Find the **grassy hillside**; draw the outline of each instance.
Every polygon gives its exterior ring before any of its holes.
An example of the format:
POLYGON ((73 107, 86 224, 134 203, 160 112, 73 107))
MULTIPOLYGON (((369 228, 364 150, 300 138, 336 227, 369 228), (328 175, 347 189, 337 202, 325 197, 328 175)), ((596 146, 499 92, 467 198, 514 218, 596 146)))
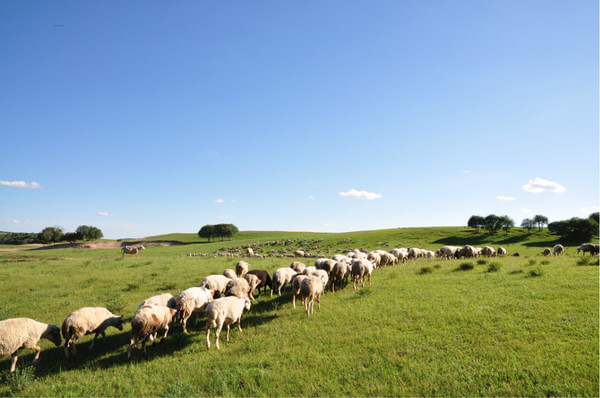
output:
MULTIPOLYGON (((86 336, 78 343, 79 359, 66 361, 62 348, 42 340, 41 363, 31 369, 32 351, 22 351, 18 365, 19 375, 7 375, 11 359, 0 359, 0 395, 37 396, 491 396, 598 396, 599 318, 598 258, 582 261, 571 248, 564 257, 544 258, 536 254, 555 241, 544 233, 530 235, 515 233, 484 238, 494 247, 501 244, 523 256, 474 261, 416 260, 403 265, 375 270, 371 284, 356 292, 351 286, 322 298, 320 310, 308 319, 302 307, 292 308, 289 290, 280 297, 262 294, 242 320, 243 333, 232 327, 230 343, 222 334, 221 351, 206 351, 203 319, 185 336, 176 324, 164 343, 148 347, 147 359, 135 350, 131 361, 125 360, 130 327, 129 323, 122 332, 109 328, 106 339, 87 352, 92 336, 86 336)), ((204 276, 235 267, 236 258, 186 257, 188 252, 210 252, 224 247, 286 239, 311 242, 318 239, 323 250, 332 244, 331 255, 349 246, 371 248, 388 241, 390 246, 415 246, 433 249, 471 237, 476 245, 478 236, 459 228, 414 228, 395 230, 357 232, 349 234, 320 234, 280 232, 243 232, 233 241, 201 243, 196 236, 183 234, 154 237, 155 241, 177 240, 185 244, 174 246, 149 246, 138 257, 122 257, 116 249, 51 249, 22 252, 0 252, 0 319, 24 316, 60 325, 67 314, 83 306, 103 306, 131 318, 142 299, 164 292, 175 294, 199 283, 204 276)), ((269 270, 289 266, 290 258, 249 259, 252 268, 269 270)))

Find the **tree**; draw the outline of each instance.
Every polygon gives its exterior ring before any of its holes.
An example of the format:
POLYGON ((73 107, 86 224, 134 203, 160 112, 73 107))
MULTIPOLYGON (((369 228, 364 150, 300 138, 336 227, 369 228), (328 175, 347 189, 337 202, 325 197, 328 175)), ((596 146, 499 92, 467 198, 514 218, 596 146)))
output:
POLYGON ((538 229, 540 232, 544 225, 548 225, 548 218, 542 215, 536 215, 533 219, 534 223, 538 225, 538 229))
POLYGON ((468 227, 475 228, 479 233, 479 228, 483 226, 484 226, 485 222, 483 217, 475 215, 474 215, 469 218, 468 223, 468 227))
POLYGON ((500 229, 502 225, 501 222, 502 221, 501 217, 497 216, 493 214, 491 214, 484 218, 484 225, 487 230, 492 234, 496 233, 498 229, 500 229))
POLYGON ((594 212, 596 213, 592 213, 588 218, 594 220, 595 222, 600 224, 600 213, 598 212, 594 212))
POLYGON ((214 238, 215 232, 215 226, 213 225, 204 225, 198 232, 199 237, 208 239, 208 242, 210 242, 211 238, 214 238))
POLYGON ((562 240, 574 242, 582 242, 589 241, 594 235, 598 233, 598 223, 591 218, 585 219, 575 217, 568 220, 559 221, 548 224, 548 228, 551 233, 560 235, 562 240))
POLYGON ((510 230, 510 229, 514 227, 514 221, 506 215, 504 216, 502 216, 501 219, 500 224, 501 222, 501 227, 506 233, 507 235, 510 230))
POLYGON ((77 228, 75 233, 77 234, 78 239, 83 240, 95 240, 99 239, 103 237, 103 233, 99 228, 91 226, 82 225, 77 228))
POLYGON ((522 221, 521 226, 525 228, 529 231, 527 232, 531 232, 531 229, 537 224, 531 219, 527 218, 522 221))
POLYGON ((39 234, 38 239, 43 243, 55 243, 58 241, 60 241, 63 236, 63 231, 61 227, 47 227, 39 234))
POLYGON ((72 244, 75 243, 78 239, 78 237, 77 233, 73 232, 69 232, 64 234, 63 239, 68 242, 72 244))

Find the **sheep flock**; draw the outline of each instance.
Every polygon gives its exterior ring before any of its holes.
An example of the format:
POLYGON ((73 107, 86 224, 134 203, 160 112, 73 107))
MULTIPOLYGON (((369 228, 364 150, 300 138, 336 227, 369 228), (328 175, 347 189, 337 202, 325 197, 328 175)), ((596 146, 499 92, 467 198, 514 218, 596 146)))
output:
MULTIPOLYGON (((296 296, 300 297, 307 318, 315 314, 315 300, 319 311, 323 296, 345 288, 351 283, 353 289, 358 290, 370 284, 376 270, 381 267, 400 265, 419 258, 434 259, 451 259, 506 256, 518 256, 519 252, 510 254, 503 247, 444 246, 436 251, 416 248, 395 248, 388 250, 347 249, 343 254, 333 254, 328 258, 310 255, 310 250, 294 250, 285 255, 277 254, 276 257, 293 257, 295 261, 288 266, 278 268, 272 273, 265 270, 253 269, 250 261, 251 257, 264 258, 261 247, 239 247, 236 252, 228 252, 227 257, 245 256, 248 261, 238 261, 233 268, 224 269, 222 274, 205 276, 198 286, 189 287, 176 296, 166 293, 144 299, 130 321, 132 325, 127 352, 128 360, 142 341, 142 353, 146 356, 146 341, 155 342, 159 331, 163 331, 161 340, 166 340, 171 324, 180 324, 183 333, 188 333, 188 320, 193 317, 193 324, 197 326, 199 317, 205 316, 206 347, 210 350, 210 329, 215 327, 215 349, 220 349, 219 338, 222 327, 226 326, 227 340, 230 341, 230 325, 237 324, 239 332, 242 332, 241 322, 244 313, 252 310, 252 305, 260 295, 265 293, 281 295, 286 289, 292 292, 291 305, 296 309, 296 296)), ((45 338, 57 345, 61 344, 61 329, 57 326, 26 318, 13 318, 0 321, 0 358, 12 355, 10 373, 15 371, 18 351, 23 348, 36 350, 34 363, 39 360, 40 353, 39 340, 45 338)), ((75 342, 85 334, 94 334, 94 340, 87 350, 92 350, 99 335, 104 337, 106 329, 111 326, 123 331, 124 316, 112 314, 108 309, 100 307, 83 307, 67 315, 62 326, 65 356, 68 361, 76 356, 75 342)), ((557 256, 566 253, 563 245, 557 245, 550 249, 546 249, 540 254, 557 256)), ((584 243, 576 251, 598 255, 598 245, 584 243)), ((121 252, 138 255, 139 249, 121 252)), ((188 254, 190 258, 205 254, 188 254)), ((314 242, 314 249, 323 240, 314 242)))

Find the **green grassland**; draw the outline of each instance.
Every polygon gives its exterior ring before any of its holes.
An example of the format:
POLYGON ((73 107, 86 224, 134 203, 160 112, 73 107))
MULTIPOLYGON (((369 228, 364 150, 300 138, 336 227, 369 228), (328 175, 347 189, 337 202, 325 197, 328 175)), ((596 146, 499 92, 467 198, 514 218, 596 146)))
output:
MULTIPOLYGON (((587 396, 599 396, 599 311, 598 258, 583 260, 570 245, 565 256, 546 258, 538 254, 558 241, 545 230, 529 234, 519 229, 489 237, 461 228, 412 228, 335 234, 292 232, 242 232, 231 241, 204 242, 194 234, 174 234, 144 239, 152 242, 138 257, 122 257, 118 249, 48 248, 16 252, 0 252, 0 319, 23 316, 59 325, 69 313, 83 306, 104 306, 130 319, 143 299, 166 291, 176 295, 190 286, 197 286, 204 276, 234 267, 239 259, 224 257, 188 257, 187 253, 209 253, 226 248, 279 240, 283 244, 266 246, 266 250, 297 249, 301 243, 315 248, 309 251, 329 256, 351 247, 370 249, 414 246, 434 250, 446 244, 506 247, 510 253, 519 252, 522 256, 473 260, 419 260, 375 270, 370 285, 356 292, 351 285, 334 294, 328 292, 321 300, 321 307, 309 319, 301 306, 293 309, 288 289, 281 297, 261 295, 242 319, 243 333, 232 327, 230 343, 222 336, 221 351, 206 350, 203 318, 186 336, 176 324, 165 342, 150 346, 146 358, 136 349, 130 362, 126 358, 130 327, 127 323, 123 331, 108 329, 106 339, 87 352, 92 336, 84 336, 78 344, 79 358, 67 362, 62 348, 42 339, 41 363, 31 368, 32 351, 21 351, 16 375, 9 375, 10 358, 0 359, 0 395, 35 396, 587 396), (177 241, 178 245, 160 246, 166 241, 177 241)), ((269 270, 289 266, 292 258, 249 258, 251 268, 269 270)))

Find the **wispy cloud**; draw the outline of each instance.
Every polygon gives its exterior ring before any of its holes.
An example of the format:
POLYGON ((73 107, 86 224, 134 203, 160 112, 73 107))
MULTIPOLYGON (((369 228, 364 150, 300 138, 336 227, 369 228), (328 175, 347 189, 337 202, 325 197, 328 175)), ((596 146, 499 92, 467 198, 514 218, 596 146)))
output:
POLYGON ((220 199, 215 200, 215 203, 224 203, 224 200, 219 198, 220 199))
POLYGON ((310 200, 314 200, 315 199, 314 196, 310 195, 311 196, 308 196, 309 201, 310 200))
POLYGON ((4 223, 7 224, 13 224, 17 225, 21 224, 21 221, 19 220, 13 219, 11 220, 5 220, 4 223))
POLYGON ((522 186, 522 189, 528 192, 535 193, 551 192, 552 193, 561 193, 566 191, 566 188, 556 182, 547 180, 537 177, 531 180, 526 184, 522 186))
POLYGON ((24 181, 6 181, 0 180, 0 185, 11 187, 23 188, 27 188, 36 189, 41 188, 41 185, 36 182, 27 183, 24 181))
POLYGON ((497 196, 497 199, 504 201, 513 201, 517 199, 515 197, 503 196, 497 196))
POLYGON ((461 171, 463 172, 461 173, 466 174, 472 174, 471 170, 468 170, 466 169, 461 171))
POLYGON ((522 207, 521 212, 527 214, 531 214, 532 212, 533 211, 527 208, 523 208, 522 207))
POLYGON ((100 211, 96 213, 97 215, 105 217, 113 217, 114 215, 115 214, 111 214, 107 212, 100 211))
POLYGON ((232 219, 235 217, 232 215, 221 215, 223 216, 218 216, 219 219, 232 219))
POLYGON ((350 191, 344 192, 339 192, 339 195, 346 197, 361 199, 370 200, 381 198, 383 196, 379 193, 373 193, 365 191, 364 190, 360 191, 353 189, 348 190, 350 191))

